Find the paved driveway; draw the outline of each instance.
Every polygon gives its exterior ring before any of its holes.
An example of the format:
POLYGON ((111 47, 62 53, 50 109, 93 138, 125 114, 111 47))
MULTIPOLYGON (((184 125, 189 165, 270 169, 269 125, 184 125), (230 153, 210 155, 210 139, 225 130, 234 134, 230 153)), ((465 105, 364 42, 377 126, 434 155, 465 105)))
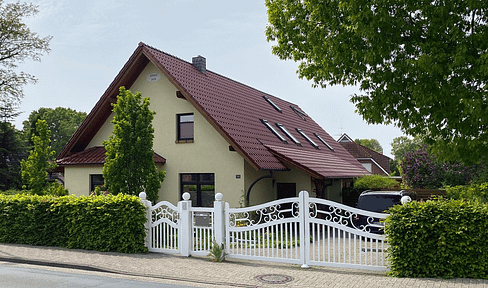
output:
POLYGON ((384 272, 367 271, 350 269, 342 269, 326 267, 312 267, 306 270, 296 265, 262 262, 258 261, 229 260, 221 263, 212 262, 202 257, 184 257, 173 255, 155 253, 139 254, 127 254, 66 249, 62 248, 4 244, 0 244, 0 262, 18 265, 35 265, 39 268, 46 269, 63 269, 70 268, 72 273, 100 273, 105 276, 109 274, 115 277, 133 277, 150 281, 200 287, 349 287, 389 287, 488 287, 488 280, 460 279, 433 279, 395 278, 386 276, 384 272))

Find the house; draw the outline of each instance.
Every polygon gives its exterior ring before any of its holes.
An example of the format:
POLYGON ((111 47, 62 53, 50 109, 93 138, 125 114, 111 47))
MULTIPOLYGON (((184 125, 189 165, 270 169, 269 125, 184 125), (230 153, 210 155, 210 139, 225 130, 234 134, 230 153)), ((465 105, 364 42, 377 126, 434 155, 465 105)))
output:
POLYGON ((367 174, 367 170, 297 105, 260 91, 206 69, 206 60, 203 56, 194 57, 191 63, 141 43, 56 159, 64 175, 66 188, 74 195, 87 195, 97 185, 103 184, 102 170, 105 152, 102 142, 110 137, 113 129, 111 121, 114 117, 111 104, 115 102, 121 86, 150 98, 150 109, 156 112, 153 122, 154 130, 154 158, 158 168, 166 170, 166 176, 159 193, 159 200, 166 200, 174 203, 180 200, 183 192, 190 192, 193 205, 212 206, 214 194, 221 192, 232 207, 238 207, 247 198, 250 205, 297 195, 300 190, 314 191, 316 196, 341 202, 341 189, 343 181, 367 174))
POLYGON ((337 141, 343 147, 356 159, 371 173, 374 174, 386 176, 389 176, 390 172, 390 158, 371 149, 361 145, 353 141, 348 135, 344 133, 337 141))

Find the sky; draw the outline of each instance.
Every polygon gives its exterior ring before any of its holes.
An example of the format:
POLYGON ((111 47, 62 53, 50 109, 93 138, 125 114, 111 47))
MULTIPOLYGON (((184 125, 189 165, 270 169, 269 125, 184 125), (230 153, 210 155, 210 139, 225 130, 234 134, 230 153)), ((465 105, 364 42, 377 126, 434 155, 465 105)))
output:
POLYGON ((384 154, 392 158, 390 144, 394 138, 404 135, 399 128, 389 125, 369 125, 355 111, 355 107, 350 101, 351 94, 360 93, 357 87, 330 86, 326 88, 313 88, 311 81, 299 79, 296 73, 298 62, 281 60, 271 53, 272 42, 266 42, 265 31, 267 23, 267 11, 263 0, 232 1, 226 0, 137 0, 33 0, 28 2, 38 5, 39 14, 24 20, 27 26, 41 37, 52 36, 50 44, 51 52, 43 56, 41 62, 27 61, 19 66, 19 70, 34 75, 39 81, 35 84, 28 84, 24 89, 25 95, 19 109, 22 114, 16 118, 14 124, 19 130, 31 112, 42 107, 65 107, 89 113, 137 47, 140 41, 191 63, 191 57, 201 55, 206 58, 208 70, 222 75, 298 105, 336 140, 345 132, 353 139, 377 139, 383 148, 384 154))

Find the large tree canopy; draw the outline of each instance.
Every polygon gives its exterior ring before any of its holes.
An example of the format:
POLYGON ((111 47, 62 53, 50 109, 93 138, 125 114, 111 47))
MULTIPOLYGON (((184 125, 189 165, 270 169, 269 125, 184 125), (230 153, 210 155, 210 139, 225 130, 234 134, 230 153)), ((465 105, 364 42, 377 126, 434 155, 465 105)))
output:
POLYGON ((381 145, 377 139, 355 139, 354 141, 357 143, 370 149, 381 154, 383 154, 383 149, 381 145))
POLYGON ((51 36, 41 38, 37 34, 33 32, 23 23, 23 19, 34 15, 38 12, 37 7, 31 4, 18 2, 14 3, 5 3, 0 0, 0 107, 11 106, 16 106, 23 96, 23 86, 30 82, 35 82, 36 78, 32 75, 21 72, 16 72, 17 65, 27 59, 38 61, 44 52, 49 52, 49 43, 51 36))
POLYGON ((36 124, 39 119, 47 121, 48 128, 51 132, 51 148, 55 151, 55 155, 58 155, 86 117, 86 112, 79 112, 70 108, 59 107, 55 108, 39 108, 38 110, 32 111, 27 120, 23 122, 23 130, 30 142, 29 143, 32 147, 34 144, 31 139, 36 130, 36 124))
POLYGON ((272 51, 282 59, 290 59, 300 62, 298 70, 299 76, 313 81, 317 86, 336 85, 358 85, 362 91, 361 95, 354 95, 351 100, 368 123, 394 123, 409 135, 429 134, 446 156, 462 157, 469 162, 488 155, 488 25, 488 1, 446 0, 421 1, 417 0, 266 0, 269 22, 266 32, 268 41, 276 41, 272 51))

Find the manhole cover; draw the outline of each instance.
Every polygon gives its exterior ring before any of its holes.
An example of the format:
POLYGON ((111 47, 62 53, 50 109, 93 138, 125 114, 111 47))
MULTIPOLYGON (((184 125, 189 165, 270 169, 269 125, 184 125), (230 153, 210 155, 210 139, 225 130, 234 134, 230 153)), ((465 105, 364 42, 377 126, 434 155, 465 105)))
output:
POLYGON ((281 284, 289 282, 293 280, 294 278, 290 276, 277 274, 267 274, 265 275, 260 275, 255 277, 255 279, 268 284, 281 284))

